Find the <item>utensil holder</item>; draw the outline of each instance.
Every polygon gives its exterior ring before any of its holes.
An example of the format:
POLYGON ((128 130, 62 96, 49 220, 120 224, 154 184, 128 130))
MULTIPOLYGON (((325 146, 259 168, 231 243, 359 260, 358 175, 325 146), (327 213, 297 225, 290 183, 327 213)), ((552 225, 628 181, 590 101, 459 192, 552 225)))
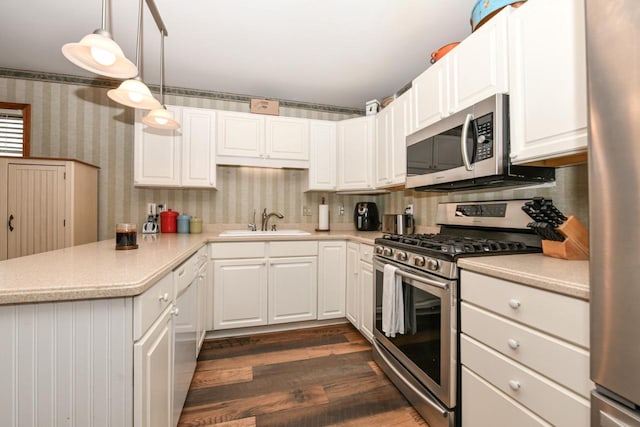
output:
POLYGON ((573 216, 569 216, 563 224, 555 229, 566 238, 563 242, 547 240, 542 240, 543 255, 569 260, 589 260, 589 238, 588 231, 580 221, 573 216))

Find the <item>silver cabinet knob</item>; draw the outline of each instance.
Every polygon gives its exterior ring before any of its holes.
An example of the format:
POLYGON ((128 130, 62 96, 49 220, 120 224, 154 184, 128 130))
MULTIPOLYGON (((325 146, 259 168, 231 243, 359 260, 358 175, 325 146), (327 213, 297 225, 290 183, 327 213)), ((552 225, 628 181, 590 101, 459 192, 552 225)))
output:
POLYGON ((508 345, 511 349, 516 350, 520 345, 518 341, 514 339, 508 339, 507 344, 508 342, 508 345))
POLYGON ((509 306, 513 309, 517 309, 521 306, 521 302, 519 300, 515 299, 510 299, 509 302, 509 306))
POLYGON ((517 391, 520 389, 521 385, 519 381, 515 380, 510 380, 509 382, 509 386, 513 391, 517 391))

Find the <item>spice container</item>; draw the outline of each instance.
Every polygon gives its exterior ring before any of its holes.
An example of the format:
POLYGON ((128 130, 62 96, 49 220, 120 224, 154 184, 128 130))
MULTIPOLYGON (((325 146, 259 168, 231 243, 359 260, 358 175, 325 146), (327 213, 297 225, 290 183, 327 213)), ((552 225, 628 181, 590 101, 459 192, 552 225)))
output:
POLYGON ((178 233, 189 233, 190 231, 190 222, 191 216, 183 213, 183 214, 177 216, 177 229, 178 233))
POLYGON ((170 209, 160 213, 161 225, 161 233, 176 233, 177 223, 177 219, 178 213, 173 211, 170 209))
POLYGON ((195 234, 202 233, 202 218, 193 216, 190 220, 190 233, 195 234))

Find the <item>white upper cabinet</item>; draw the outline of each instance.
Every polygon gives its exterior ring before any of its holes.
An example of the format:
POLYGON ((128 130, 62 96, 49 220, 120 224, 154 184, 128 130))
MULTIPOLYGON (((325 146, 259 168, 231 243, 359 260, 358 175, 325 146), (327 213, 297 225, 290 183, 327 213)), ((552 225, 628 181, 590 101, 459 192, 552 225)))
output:
POLYGON ((182 113, 182 125, 183 129, 182 144, 182 177, 181 184, 185 187, 210 187, 215 188, 216 184, 215 141, 216 136, 215 129, 216 112, 210 110, 197 108, 190 108, 184 107, 182 113))
POLYGON ((551 0, 537 0, 526 3, 511 14, 509 26, 510 36, 510 71, 511 156, 513 163, 523 163, 587 153, 587 112, 584 1, 578 0, 555 1, 551 0))
POLYGON ((342 121, 338 123, 338 174, 337 190, 369 190, 374 188, 373 164, 375 144, 375 116, 366 116, 342 121))
POLYGON ((222 111, 218 111, 218 126, 217 163, 226 164, 265 167, 276 167, 309 168, 309 120, 296 118, 286 117, 263 116, 249 113, 222 111))
POLYGON ((180 187, 194 187, 215 188, 216 183, 215 144, 215 114, 213 110, 172 106, 168 105, 167 109, 174 113, 175 120, 181 123, 181 128, 174 130, 156 129, 143 124, 142 119, 147 112, 140 110, 136 110, 136 115, 134 143, 134 185, 139 186, 180 187))
POLYGON ((337 122, 317 120, 310 120, 310 154, 309 158, 308 185, 307 190, 319 190, 332 191, 336 190, 337 177, 336 173, 337 151, 337 122))
POLYGON ((415 79, 412 84, 413 102, 412 131, 423 128, 495 94, 508 92, 508 19, 512 9, 507 7, 464 40, 450 52, 415 79))
POLYGON ((381 111, 376 117, 376 187, 379 188, 404 184, 406 177, 406 145, 405 138, 410 132, 411 110, 411 93, 406 92, 381 111))

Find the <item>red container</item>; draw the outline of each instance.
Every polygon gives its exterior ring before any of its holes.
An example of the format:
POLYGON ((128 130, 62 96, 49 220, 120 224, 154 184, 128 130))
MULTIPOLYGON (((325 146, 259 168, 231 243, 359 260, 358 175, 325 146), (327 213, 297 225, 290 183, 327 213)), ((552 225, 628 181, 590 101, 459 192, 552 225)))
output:
POLYGON ((161 233, 176 233, 177 229, 177 220, 178 212, 175 212, 170 209, 160 213, 161 227, 161 233))

